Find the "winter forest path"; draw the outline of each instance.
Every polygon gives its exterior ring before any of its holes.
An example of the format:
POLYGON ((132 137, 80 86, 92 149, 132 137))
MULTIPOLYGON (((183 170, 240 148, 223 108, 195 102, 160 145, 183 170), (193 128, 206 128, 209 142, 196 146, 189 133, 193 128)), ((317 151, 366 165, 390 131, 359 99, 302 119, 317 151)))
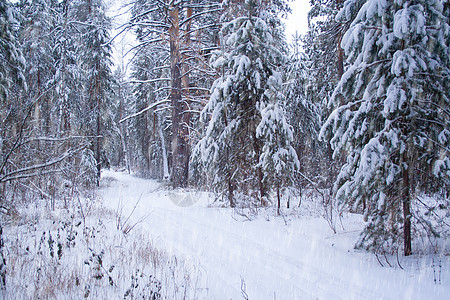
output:
MULTIPOLYGON (((407 271, 397 268, 382 268, 373 255, 352 250, 352 244, 357 236, 357 231, 347 231, 334 236, 324 220, 310 217, 296 218, 285 224, 282 218, 262 216, 252 221, 241 221, 234 218, 231 208, 208 207, 208 198, 204 193, 176 192, 167 191, 155 181, 137 178, 123 173, 104 171, 103 177, 113 177, 110 186, 101 190, 105 206, 122 213, 125 219, 131 214, 129 221, 131 225, 144 218, 143 222, 139 224, 159 247, 187 259, 200 266, 202 277, 199 287, 204 289, 205 299, 243 299, 242 290, 248 295, 248 299, 447 299, 450 292, 448 280, 437 286, 433 282, 433 270, 420 265, 407 271), (173 203, 179 198, 183 199, 190 196, 197 202, 189 207, 178 206, 173 203)), ((359 223, 352 219, 347 219, 348 227, 359 223)), ((449 267, 441 276, 450 276, 449 267)))

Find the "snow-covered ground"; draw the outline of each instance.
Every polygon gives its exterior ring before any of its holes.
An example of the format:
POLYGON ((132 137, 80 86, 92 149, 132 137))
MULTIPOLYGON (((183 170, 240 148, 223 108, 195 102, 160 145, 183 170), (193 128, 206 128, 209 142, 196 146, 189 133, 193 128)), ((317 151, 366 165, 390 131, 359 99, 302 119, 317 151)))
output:
POLYGON ((392 267, 388 267, 384 257, 380 258, 386 267, 382 267, 375 256, 366 252, 354 250, 353 246, 363 225, 360 216, 348 215, 343 218, 343 225, 334 235, 324 219, 306 216, 285 218, 278 217, 270 210, 262 210, 255 220, 247 221, 229 208, 220 208, 209 205, 210 199, 203 193, 169 191, 155 181, 141 179, 122 173, 105 170, 102 176, 110 179, 110 184, 101 191, 105 206, 120 213, 129 225, 137 225, 157 246, 174 254, 182 256, 201 269, 201 282, 197 285, 201 290, 198 295, 207 299, 279 299, 450 299, 450 260, 448 256, 437 255, 433 257, 399 257, 401 268, 394 257, 388 258, 392 267), (191 206, 186 205, 192 200, 196 202, 191 206))

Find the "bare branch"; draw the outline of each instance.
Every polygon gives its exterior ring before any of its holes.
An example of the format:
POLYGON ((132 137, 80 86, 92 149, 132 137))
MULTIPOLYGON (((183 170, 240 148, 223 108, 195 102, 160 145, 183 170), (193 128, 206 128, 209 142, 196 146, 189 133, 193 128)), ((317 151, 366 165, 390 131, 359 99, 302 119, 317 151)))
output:
POLYGON ((192 16, 191 17, 184 20, 180 23, 180 27, 186 23, 202 15, 216 12, 221 11, 221 8, 217 8, 219 9, 214 9, 201 12, 198 13, 192 16))
POLYGON ((32 102, 28 109, 24 118, 21 123, 19 130, 19 133, 16 140, 6 156, 5 157, 0 167, 0 174, 4 172, 3 171, 10 157, 14 151, 22 145, 20 142, 22 139, 25 126, 27 120, 30 115, 32 110, 35 105, 46 93, 52 89, 55 85, 53 85, 50 87, 40 95, 37 99, 32 102))
POLYGON ((168 78, 156 78, 158 79, 141 80, 131 80, 126 82, 129 83, 141 83, 139 84, 146 83, 152 83, 160 81, 169 81, 172 79, 168 78))
POLYGON ((120 120, 119 123, 121 123, 131 118, 138 116, 151 109, 161 104, 166 103, 171 101, 165 99, 165 100, 160 101, 155 103, 140 111, 136 113, 126 117, 120 120))
MULTIPOLYGON (((37 164, 23 168, 18 169, 8 173, 0 177, 0 183, 14 180, 23 178, 27 178, 37 176, 43 174, 42 172, 30 173, 26 173, 32 171, 42 169, 52 166, 61 162, 67 158, 80 151, 86 148, 85 146, 79 148, 70 150, 66 152, 58 158, 51 160, 41 164, 37 164)), ((44 171, 45 174, 49 173, 53 173, 56 171, 44 171)))

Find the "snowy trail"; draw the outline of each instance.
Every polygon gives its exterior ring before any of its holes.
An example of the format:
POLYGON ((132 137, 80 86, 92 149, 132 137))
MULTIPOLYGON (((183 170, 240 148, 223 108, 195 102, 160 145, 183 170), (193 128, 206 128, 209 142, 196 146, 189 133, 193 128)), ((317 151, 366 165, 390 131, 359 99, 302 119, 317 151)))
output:
POLYGON ((155 181, 140 179, 121 173, 105 171, 103 177, 112 177, 117 180, 102 192, 106 206, 115 209, 121 204, 125 205, 122 212, 124 216, 128 216, 136 203, 140 199, 139 203, 131 218, 135 222, 144 216, 148 216, 142 226, 161 247, 180 255, 200 265, 204 281, 200 286, 208 290, 207 299, 241 299, 241 281, 245 281, 245 290, 250 299, 449 299, 450 291, 448 285, 434 285, 431 278, 424 278, 428 274, 416 274, 393 268, 381 268, 368 254, 349 251, 352 245, 337 246, 339 237, 332 234, 325 221, 321 219, 294 220, 286 226, 281 218, 275 218, 270 221, 262 218, 249 222, 243 222, 233 219, 231 209, 208 208, 206 198, 198 195, 200 200, 191 207, 180 207, 173 204, 168 195, 155 181))

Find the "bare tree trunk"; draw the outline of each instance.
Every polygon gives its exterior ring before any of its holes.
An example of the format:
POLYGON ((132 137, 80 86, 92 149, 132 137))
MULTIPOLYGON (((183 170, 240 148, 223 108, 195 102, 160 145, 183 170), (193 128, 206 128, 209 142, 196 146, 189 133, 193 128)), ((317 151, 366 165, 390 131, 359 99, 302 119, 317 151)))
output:
POLYGON ((339 40, 338 47, 338 62, 337 60, 338 67, 337 65, 338 73, 338 78, 340 79, 342 76, 344 72, 343 60, 343 50, 340 46, 341 38, 342 40, 341 33, 339 36, 338 42, 339 40))
MULTIPOLYGON (((281 203, 280 187, 280 185, 278 182, 277 187, 277 215, 280 215, 281 203)), ((288 207, 289 209, 289 206, 288 207)))
MULTIPOLYGON (((409 171, 407 167, 403 167, 402 171, 403 183, 402 192, 402 196, 403 204, 402 202, 403 210, 404 226, 403 230, 404 238, 404 255, 407 256, 411 255, 412 251, 411 240, 411 215, 410 206, 411 202, 410 187, 410 180, 409 171)), ((407 150, 403 154, 403 162, 405 163, 408 161, 407 150)), ((411 164, 407 164, 408 168, 411 164)))
POLYGON ((288 194, 287 199, 287 205, 286 206, 288 210, 290 207, 290 194, 288 194))
MULTIPOLYGON (((264 176, 261 165, 257 167, 258 184, 260 195, 260 201, 262 206, 266 206, 267 204, 265 200, 264 201, 265 192, 263 180, 264 176)), ((261 156, 261 151, 258 139, 256 136, 256 130, 253 130, 252 134, 253 134, 254 151, 255 151, 257 159, 257 163, 259 164, 260 154, 261 156)))
POLYGON ((263 175, 262 168, 260 167, 258 167, 258 180, 260 193, 261 201, 261 205, 263 206, 267 206, 267 204, 265 200, 264 199, 265 193, 263 181, 263 175))
POLYGON ((6 289, 6 259, 3 252, 4 246, 4 244, 2 236, 2 227, 0 224, 0 290, 2 290, 6 289))
MULTIPOLYGON (((126 164, 125 152, 126 154, 126 148, 124 142, 124 130, 123 124, 119 123, 118 125, 119 129, 120 141, 121 147, 119 147, 118 151, 117 164, 120 168, 121 165, 123 160, 126 164)), ((118 96, 119 100, 118 115, 118 119, 121 120, 123 118, 124 104, 123 102, 120 82, 118 85, 118 96)))
POLYGON ((100 105, 100 100, 98 96, 97 97, 97 105, 96 126, 96 150, 97 170, 97 186, 101 185, 100 184, 99 179, 100 181, 101 171, 101 146, 100 148, 101 139, 100 135, 101 131, 101 126, 100 105))
POLYGON ((229 174, 228 183, 228 198, 230 205, 231 208, 235 207, 235 204, 233 200, 234 187, 232 181, 231 174, 229 174))
POLYGON ((170 177, 168 159, 166 148, 164 136, 162 129, 162 124, 161 119, 162 118, 158 117, 158 126, 160 139, 161 143, 162 151, 163 175, 163 179, 166 180, 170 177))
MULTIPOLYGON (((126 169, 127 169, 128 173, 131 173, 131 167, 130 154, 128 150, 128 139, 127 141, 128 134, 126 124, 127 123, 123 122, 119 124, 119 129, 121 141, 121 145, 120 152, 123 154, 119 154, 119 159, 118 164, 120 167, 122 159, 124 159, 126 169)), ((122 97, 122 93, 120 85, 119 86, 119 120, 123 119, 124 113, 124 101, 122 97)))
POLYGON ((185 143, 185 154, 183 158, 184 174, 184 179, 186 185, 189 177, 189 165, 190 149, 189 145, 190 135, 191 118, 190 107, 190 80, 189 75, 190 67, 188 61, 189 57, 188 52, 191 48, 191 39, 190 35, 191 27, 191 22, 190 18, 192 17, 193 9, 190 7, 188 7, 186 13, 186 19, 189 20, 186 24, 185 30, 184 51, 182 64, 183 66, 182 82, 182 86, 184 89, 184 98, 182 104, 182 113, 183 117, 182 130, 182 136, 185 143))
POLYGON ((170 96, 172 105, 172 151, 173 155, 172 164, 172 183, 174 187, 181 187, 187 185, 186 159, 187 155, 187 142, 183 134, 182 116, 183 112, 182 94, 181 67, 180 38, 179 29, 179 9, 174 7, 172 2, 169 8, 169 18, 171 25, 169 29, 170 49, 171 73, 171 92, 170 96))
MULTIPOLYGON (((36 130, 40 133, 42 133, 41 106, 39 103, 36 103, 34 114, 34 125, 36 130)), ((38 97, 41 97, 41 90, 40 86, 41 86, 40 74, 40 70, 38 67, 37 76, 37 84, 36 89, 37 87, 37 93, 38 97)))
POLYGON ((46 99, 45 103, 44 116, 45 123, 44 128, 44 134, 48 135, 50 132, 50 130, 52 127, 53 126, 51 120, 51 113, 52 101, 51 97, 47 96, 46 99))
POLYGON ((98 78, 94 77, 90 91, 90 104, 91 108, 94 113, 95 117, 95 127, 90 129, 95 136, 94 141, 92 148, 96 162, 96 185, 98 186, 100 185, 101 167, 101 146, 100 148, 101 139, 100 135, 101 129, 101 118, 100 105, 101 103, 99 95, 100 93, 100 83, 98 78))
MULTIPOLYGON (((344 52, 341 47, 342 35, 343 37, 342 28, 342 23, 340 27, 339 25, 339 30, 337 38, 337 42, 336 46, 337 50, 337 80, 340 81, 344 72, 344 52)), ((328 157, 330 164, 331 162, 330 173, 329 183, 328 185, 330 189, 330 195, 331 193, 333 184, 335 180, 337 169, 336 171, 337 166, 333 159, 333 151, 329 140, 328 143, 327 148, 328 152, 328 157)), ((336 0, 336 8, 339 10, 342 6, 342 0, 336 0)))
POLYGON ((63 98, 62 109, 62 125, 62 134, 65 135, 70 135, 71 127, 70 122, 71 124, 70 117, 70 107, 67 99, 66 99, 63 94, 61 97, 63 98))
POLYGON ((141 144, 142 155, 144 156, 145 162, 143 173, 146 177, 149 173, 150 169, 150 159, 149 155, 150 139, 150 134, 148 126, 149 126, 148 121, 148 112, 145 112, 143 116, 142 116, 144 123, 143 133, 142 138, 142 146, 141 144))
MULTIPOLYGON (((342 30, 339 30, 337 41, 337 66, 338 76, 338 80, 340 80, 344 72, 344 68, 343 63, 344 59, 343 50, 341 47, 342 35, 342 30)), ((336 3, 337 9, 341 9, 342 5, 341 2, 343 1, 339 0, 336 0, 336 3)))

